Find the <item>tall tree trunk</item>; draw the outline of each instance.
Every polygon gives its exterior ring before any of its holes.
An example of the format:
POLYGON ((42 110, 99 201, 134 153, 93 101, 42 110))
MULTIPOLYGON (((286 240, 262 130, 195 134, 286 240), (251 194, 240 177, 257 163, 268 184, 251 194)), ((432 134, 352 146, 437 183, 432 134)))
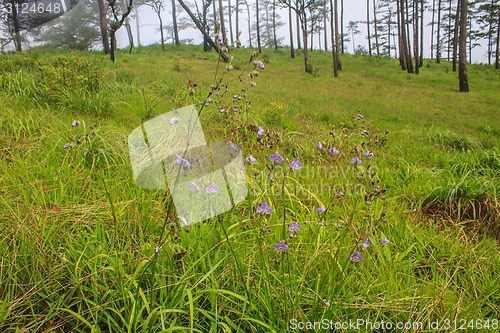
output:
POLYGON ((323 27, 324 35, 324 44, 325 52, 329 51, 328 50, 327 37, 327 17, 326 12, 323 17, 324 23, 323 27))
POLYGON ((318 48, 321 52, 321 31, 318 31, 318 48))
POLYGON ((423 61, 424 43, 423 44, 424 36, 424 0, 420 0, 421 9, 420 10, 421 15, 420 16, 420 57, 419 66, 422 67, 423 65, 423 61))
POLYGON ((335 19, 334 17, 335 23, 335 48, 336 66, 338 70, 342 70, 342 65, 340 59, 339 50, 340 52, 340 39, 338 25, 338 1, 334 0, 335 12, 335 19))
MULTIPOLYGON (((134 42, 133 38, 132 29, 130 25, 130 21, 129 17, 127 17, 124 22, 124 25, 126 29, 130 47, 129 51, 130 55, 134 46, 134 42)), ((125 11, 127 10, 126 5, 127 7, 126 1, 122 2, 122 7, 123 11, 125 11)))
POLYGON ((402 34, 403 36, 402 21, 401 23, 402 17, 401 13, 402 11, 401 6, 401 2, 402 1, 398 0, 396 1, 397 5, 397 18, 398 38, 398 43, 399 59, 402 70, 406 70, 406 60, 404 52, 403 41, 402 34))
POLYGON ((311 41, 310 50, 312 53, 313 49, 313 45, 314 29, 314 23, 315 23, 313 20, 311 27, 311 41))
POLYGON ((419 38, 418 34, 419 30, 418 11, 418 2, 414 2, 413 5, 414 5, 413 9, 414 15, 414 22, 413 26, 414 40, 414 48, 415 68, 415 74, 419 74, 419 43, 418 38, 419 38))
POLYGON ((496 47, 496 54, 495 69, 500 69, 499 57, 500 57, 499 53, 500 35, 500 14, 499 12, 499 17, 497 27, 496 47))
POLYGON ((275 0, 273 0, 273 34, 275 50, 279 49, 278 48, 277 42, 276 27, 276 5, 275 0))
POLYGON ((256 15, 257 33, 257 43, 259 54, 261 51, 261 47, 260 30, 259 12, 259 2, 260 1, 256 0, 256 15))
POLYGON ((341 69, 339 54, 339 44, 338 23, 338 1, 334 0, 334 15, 335 27, 334 31, 335 37, 335 47, 331 47, 334 51, 334 77, 338 77, 338 70, 341 69))
POLYGON ((12 18, 14 27, 15 37, 14 35, 14 40, 16 51, 17 52, 21 52, 22 50, 22 43, 20 31, 19 21, 18 14, 17 9, 18 11, 18 3, 17 3, 13 0, 11 0, 12 18))
POLYGON ((494 4, 494 0, 491 0, 490 18, 489 21, 488 40, 488 65, 491 65, 492 49, 493 49, 492 44, 492 34, 493 14, 494 10, 493 8, 494 4))
POLYGON ((251 26, 251 19, 250 6, 248 4, 247 0, 244 0, 246 5, 248 18, 247 20, 248 24, 249 40, 249 46, 250 48, 254 47, 252 45, 251 26))
POLYGON ((296 13, 296 18, 297 34, 297 41, 298 49, 301 49, 301 42, 300 35, 301 29, 301 25, 299 21, 299 17, 296 13))
POLYGON ((229 23, 230 39, 231 45, 234 45, 233 31, 232 24, 232 15, 231 6, 231 2, 232 1, 228 0, 228 13, 229 23))
POLYGON ((409 28, 409 11, 408 0, 404 0, 406 9, 405 11, 406 13, 405 23, 406 27, 407 44, 407 72, 410 73, 414 73, 413 64, 412 62, 410 37, 409 28))
MULTIPOLYGON (((288 7, 289 15, 289 26, 290 40, 291 58, 295 58, 295 54, 293 41, 293 37, 292 18, 292 10, 290 6, 288 7)), ((297 27, 297 32, 298 30, 298 25, 297 27)))
POLYGON ((388 48, 388 52, 390 58, 391 56, 391 44, 390 40, 391 36, 391 24, 392 12, 390 6, 389 8, 389 18, 387 21, 387 28, 388 34, 387 33, 388 48))
MULTIPOLYGON (((266 37, 267 42, 268 44, 271 40, 271 33, 272 25, 268 22, 270 22, 269 15, 269 5, 267 4, 263 4, 265 5, 264 10, 265 8, 265 14, 264 25, 265 29, 264 33, 266 37)), ((269 45, 271 45, 270 43, 269 45)))
POLYGON ((434 57, 433 49, 434 47, 433 38, 434 34, 435 18, 435 6, 436 0, 433 0, 432 16, 431 29, 431 39, 430 37, 431 42, 430 51, 431 55, 431 59, 435 58, 434 57))
POLYGON ((214 26, 217 26, 218 22, 217 18, 216 1, 214 0, 212 2, 214 21, 214 26))
POLYGON ((303 34, 304 54, 304 59, 305 71, 308 73, 310 73, 309 68, 308 56, 307 39, 307 35, 306 18, 305 15, 303 20, 301 20, 302 34, 303 34))
MULTIPOLYGON (((337 70, 335 65, 336 63, 336 59, 335 61, 336 56, 335 49, 335 38, 334 19, 334 11, 335 9, 333 4, 333 0, 330 0, 330 28, 331 36, 332 52, 332 56, 334 67, 334 77, 337 70)), ((354 49, 353 52, 354 54, 354 49)))
POLYGON ((436 51, 436 61, 439 65, 441 57, 440 52, 440 40, 441 22, 441 1, 443 0, 439 0, 438 5, 438 17, 437 32, 436 51))
MULTIPOLYGON (((210 3, 209 2, 207 6, 203 5, 203 21, 201 22, 202 26, 205 31, 208 31, 207 26, 207 16, 210 3)), ((207 52, 211 50, 211 47, 206 36, 203 36, 204 44, 204 52, 207 52)), ((174 1, 176 0, 172 0, 174 1)))
MULTIPOLYGON (((314 21, 311 21, 311 41, 310 50, 312 53, 313 49, 313 45, 314 29, 314 21)), ((306 26, 307 28, 307 25, 306 26)))
POLYGON ((449 9, 448 17, 449 23, 448 21, 449 36, 447 46, 447 60, 450 61, 451 57, 452 44, 451 33, 451 16, 452 10, 451 12, 452 4, 452 0, 449 0, 449 6, 448 11, 449 9))
POLYGON ((458 36, 459 29, 460 15, 460 0, 457 0, 457 7, 455 19, 454 35, 453 42, 452 68, 453 72, 456 72, 457 68, 456 67, 457 56, 458 36))
POLYGON ((370 33, 370 18, 369 14, 370 10, 369 5, 369 0, 367 0, 367 27, 368 41, 369 55, 372 56, 371 40, 370 33))
POLYGON ((116 31, 113 29, 111 29, 110 34, 110 40, 111 38, 110 47, 110 61, 113 63, 115 60, 116 41, 116 37, 115 35, 116 31))
POLYGON ((172 0, 172 11, 173 27, 174 37, 176 46, 179 46, 180 44, 179 36, 178 31, 177 19, 176 12, 176 7, 175 0, 172 0))
POLYGON ((164 33, 163 30, 163 22, 161 16, 161 12, 159 12, 158 15, 159 20, 160 24, 160 33, 161 39, 162 51, 165 51, 164 33))
POLYGON ((407 40, 406 22, 405 15, 405 0, 400 0, 401 30, 401 43, 402 53, 404 60, 406 70, 410 73, 413 73, 411 57, 409 57, 409 52, 407 40))
POLYGON ((239 1, 241 0, 236 0, 235 11, 235 21, 236 19, 235 25, 237 40, 239 40, 239 1))
MULTIPOLYGON (((136 20, 136 24, 137 42, 137 46, 139 47, 141 46, 140 35, 140 26, 139 17, 138 8, 136 8, 135 16, 136 20)), ((108 44, 108 49, 109 47, 109 42, 108 44)))
MULTIPOLYGON (((469 63, 472 63, 472 40, 470 36, 468 36, 469 38, 469 63)), ((469 32, 470 31, 472 31, 472 20, 469 16, 468 23, 469 32)))
POLYGON ((344 54, 344 26, 343 22, 344 16, 344 0, 341 0, 341 53, 344 54))
POLYGON ((109 38, 108 33, 107 26, 106 13, 106 9, 104 4, 104 0, 98 0, 100 24, 100 28, 103 46, 104 51, 105 55, 109 54, 110 52, 109 38))
POLYGON ((379 44, 378 35, 377 19, 376 12, 376 0, 373 0, 374 19, 375 34, 375 38, 376 44, 377 55, 380 56, 379 44))
POLYGON ((226 33, 224 16, 223 11, 223 5, 222 0, 219 0, 219 13, 221 29, 224 46, 225 44, 227 47, 227 38, 226 33))
POLYGON ((469 92, 468 79, 467 68, 466 49, 467 27, 467 18, 468 0, 461 0, 460 17, 460 30, 459 53, 459 84, 460 92, 469 92))

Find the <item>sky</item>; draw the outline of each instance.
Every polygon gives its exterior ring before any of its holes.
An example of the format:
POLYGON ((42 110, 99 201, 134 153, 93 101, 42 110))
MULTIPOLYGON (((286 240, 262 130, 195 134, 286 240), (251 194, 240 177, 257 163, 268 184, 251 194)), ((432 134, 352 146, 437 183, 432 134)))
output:
MULTIPOLYGON (((141 45, 147 45, 160 42, 159 25, 157 16, 150 7, 143 5, 133 10, 133 15, 137 10, 139 14, 140 35, 141 45)), ((344 28, 351 21, 355 21, 366 20, 366 0, 344 0, 344 28)), ((288 9, 283 9, 278 12, 285 25, 278 30, 277 34, 285 37, 283 44, 289 45, 288 9)), ((487 59, 485 41, 482 45, 477 47, 472 50, 472 63, 486 63, 487 59)), ((242 32, 241 40, 244 45, 248 46, 248 30, 246 9, 244 10, 240 9, 240 29, 242 32)), ((193 38, 193 43, 199 44, 202 40, 200 32, 194 28, 180 32, 180 39, 189 38, 193 38)), ((431 26, 425 26, 424 35, 424 58, 430 58, 431 30, 431 26)), ((363 45, 368 49, 368 42, 366 38, 367 33, 366 24, 359 24, 359 29, 363 34, 355 36, 355 43, 363 45)), ((128 39, 124 26, 118 31, 117 38, 119 47, 126 47, 128 44, 128 39)), ((162 14, 162 18, 165 24, 171 24, 172 20, 170 1, 166 1, 166 10, 162 14)), ((132 17, 131 22, 134 38, 137 42, 137 28, 136 19, 132 17)), ((424 20, 426 25, 431 21, 432 17, 431 11, 426 11, 424 15, 424 20)), ((352 42, 345 43, 346 52, 352 53, 352 42)), ((316 34, 313 43, 313 47, 318 48, 318 38, 316 34)), ((294 16, 292 16, 292 27, 296 29, 294 16)), ((330 36, 328 33, 328 48, 331 49, 330 36)), ((177 11, 182 11, 182 8, 177 4, 177 11)), ((442 52, 442 58, 446 58, 446 52, 442 52)), ((370 18, 373 19, 373 12, 371 8, 370 18)), ((322 36, 321 48, 323 48, 324 41, 322 36)), ((235 20, 233 12, 233 30, 235 20)), ((188 16, 182 12, 181 16, 188 16)), ((373 24, 371 27, 373 35, 373 24)), ((295 47, 297 42, 294 40, 295 47)), ((225 29, 229 29, 227 25, 225 29)))

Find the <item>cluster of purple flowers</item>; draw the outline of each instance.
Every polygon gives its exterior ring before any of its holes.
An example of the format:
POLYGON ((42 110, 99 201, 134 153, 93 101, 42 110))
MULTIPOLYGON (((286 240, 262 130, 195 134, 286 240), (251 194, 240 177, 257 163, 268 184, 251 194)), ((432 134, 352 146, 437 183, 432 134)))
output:
POLYGON ((266 202, 263 202, 261 205, 256 208, 257 213, 264 214, 268 214, 268 215, 272 213, 273 212, 272 208, 270 208, 266 202))
MULTIPOLYGON (((213 183, 205 188, 205 190, 206 194, 216 193, 219 191, 219 187, 214 183, 213 183)), ((200 192, 200 187, 195 183, 193 182, 187 185, 192 190, 197 193, 200 192)))
POLYGON ((177 158, 176 163, 177 165, 181 165, 185 168, 187 168, 191 167, 191 163, 186 159, 183 159, 180 155, 176 154, 177 158))
POLYGON ((288 231, 292 232, 291 233, 289 236, 290 239, 295 237, 296 232, 301 229, 301 225, 299 224, 295 221, 294 220, 290 226, 289 225, 288 231))
MULTIPOLYGON (((350 260, 355 263, 363 260, 363 258, 358 251, 351 255, 350 256, 350 260)), ((361 251, 362 251, 369 247, 371 244, 368 238, 367 237, 361 246, 361 251)), ((390 242, 385 236, 380 242, 383 244, 381 245, 386 245, 390 243, 390 242)))
POLYGON ((269 160, 273 162, 277 162, 281 164, 284 160, 277 151, 276 153, 270 156, 269 155, 269 160))
POLYGON ((321 214, 325 212, 327 210, 321 205, 315 210, 320 214, 321 214))
MULTIPOLYGON (((78 136, 75 140, 73 137, 69 137, 70 142, 65 143, 63 146, 64 149, 77 147, 75 146, 82 144, 82 136, 78 136)), ((84 139, 87 140, 89 139, 89 136, 96 136, 95 129, 97 126, 97 124, 96 124, 90 126, 90 132, 86 134, 85 133, 84 139)), ((74 127, 81 126, 82 122, 81 121, 77 119, 72 121, 71 126, 74 127)))

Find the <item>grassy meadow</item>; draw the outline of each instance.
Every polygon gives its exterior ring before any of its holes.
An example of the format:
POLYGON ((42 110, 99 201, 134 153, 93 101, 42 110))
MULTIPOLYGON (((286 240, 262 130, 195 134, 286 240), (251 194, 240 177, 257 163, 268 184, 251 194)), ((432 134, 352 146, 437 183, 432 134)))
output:
POLYGON ((156 45, 118 53, 114 65, 102 53, 46 50, 0 55, 0 332, 273 332, 306 331, 370 332, 499 331, 500 309, 500 150, 500 71, 486 65, 468 65, 470 93, 458 93, 458 74, 451 71, 451 63, 425 60, 419 76, 402 72, 396 59, 346 55, 341 56, 343 70, 333 79, 332 54, 314 50, 310 55, 314 74, 304 74, 302 52, 293 60, 286 49, 266 50, 258 56, 265 69, 250 61, 252 49, 231 50, 233 70, 227 71, 215 52, 205 53, 200 46, 167 46, 165 53, 156 45), (197 105, 207 142, 223 141, 241 145, 245 157, 252 155, 257 162, 246 164, 249 195, 233 210, 206 221, 181 228, 168 191, 140 189, 135 183, 128 154, 127 136, 144 122, 173 109, 192 104, 197 105), (285 159, 282 164, 268 160, 277 151, 285 159), (289 167, 298 156, 303 166, 298 170, 289 167), (265 202, 273 211, 258 212, 265 202), (207 101, 209 90, 221 83, 207 101))

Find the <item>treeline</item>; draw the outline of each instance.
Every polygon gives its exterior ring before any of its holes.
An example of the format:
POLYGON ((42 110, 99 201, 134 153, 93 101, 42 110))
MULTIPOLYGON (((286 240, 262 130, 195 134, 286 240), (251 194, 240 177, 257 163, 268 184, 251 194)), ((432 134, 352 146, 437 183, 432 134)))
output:
MULTIPOLYGON (((316 44, 316 48, 331 51, 336 76, 342 68, 340 56, 352 45, 352 53, 400 58, 401 69, 418 75, 424 62, 424 49, 430 48, 430 58, 439 63, 443 58, 452 62, 453 71, 457 71, 457 63, 471 62, 472 50, 482 42, 486 43, 488 64, 495 63, 495 68, 499 69, 500 0, 366 0, 366 8, 360 11, 361 20, 344 22, 344 0, 195 0, 191 2, 184 0, 82 0, 64 0, 76 7, 61 18, 44 25, 36 13, 30 16, 18 10, 25 5, 30 5, 41 0, 1 0, 0 5, 0 45, 2 51, 12 44, 17 51, 22 50, 22 44, 30 40, 22 33, 23 27, 29 26, 33 40, 45 43, 51 47, 67 47, 79 49, 95 48, 100 43, 113 62, 116 45, 116 31, 123 26, 127 31, 130 46, 140 45, 140 26, 157 24, 163 50, 169 40, 177 45, 184 41, 179 40, 179 32, 194 26, 203 34, 204 50, 239 47, 244 44, 258 49, 283 47, 285 37, 277 32, 285 23, 279 14, 287 13, 290 53, 291 57, 295 57, 295 49, 303 49, 305 71, 312 72, 312 67, 309 63, 308 54, 316 44), (149 6, 157 16, 157 22, 142 22, 138 10, 139 6, 149 6), (355 37, 363 34, 369 48, 355 43, 355 37), (430 45, 424 45, 424 30, 432 32, 430 45), (221 43, 213 39, 216 26, 221 35, 221 43), (135 42, 131 19, 136 21, 135 42), (243 30, 248 36, 248 41, 241 41, 243 30), (165 13, 169 14, 168 23, 164 23, 165 13)), ((42 0, 46 4, 60 0, 42 0)))

